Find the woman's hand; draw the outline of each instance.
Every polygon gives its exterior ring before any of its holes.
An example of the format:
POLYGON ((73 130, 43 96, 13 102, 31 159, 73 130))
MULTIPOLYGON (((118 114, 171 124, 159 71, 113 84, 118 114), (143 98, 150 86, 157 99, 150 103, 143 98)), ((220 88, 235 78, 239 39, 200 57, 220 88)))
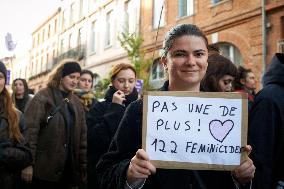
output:
POLYGON ((154 165, 151 163, 147 154, 143 149, 139 149, 136 153, 136 155, 132 158, 129 166, 127 172, 127 182, 130 184, 138 179, 144 179, 148 178, 149 175, 154 174, 156 173, 156 169, 154 165))
MULTIPOLYGON (((253 179, 256 167, 255 169, 255 167, 252 160, 248 157, 248 159, 241 163, 241 165, 237 167, 233 172, 232 170, 232 174, 237 181, 241 184, 244 184, 251 181, 253 179)), ((253 148, 249 145, 247 145, 242 149, 248 153, 248 156, 251 153, 252 149, 253 148)))
POLYGON ((25 181, 29 183, 32 182, 33 174, 33 167, 31 166, 30 166, 26 167, 26 168, 22 170, 21 174, 21 178, 25 181))
POLYGON ((113 95, 112 102, 114 103, 121 104, 122 106, 123 102, 123 101, 127 100, 125 98, 125 94, 121 91, 120 90, 116 91, 113 95))

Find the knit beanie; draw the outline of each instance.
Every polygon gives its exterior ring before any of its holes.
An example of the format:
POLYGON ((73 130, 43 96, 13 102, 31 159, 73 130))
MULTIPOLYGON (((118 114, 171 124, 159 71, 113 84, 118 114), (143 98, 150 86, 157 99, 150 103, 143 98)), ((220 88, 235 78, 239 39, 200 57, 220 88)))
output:
POLYGON ((0 61, 0 72, 4 74, 5 80, 8 78, 6 78, 7 74, 7 70, 6 67, 3 62, 0 61))
POLYGON ((74 62, 67 62, 69 63, 65 63, 62 71, 62 77, 64 77, 68 75, 76 72, 80 73, 81 72, 81 68, 79 64, 80 63, 74 62))

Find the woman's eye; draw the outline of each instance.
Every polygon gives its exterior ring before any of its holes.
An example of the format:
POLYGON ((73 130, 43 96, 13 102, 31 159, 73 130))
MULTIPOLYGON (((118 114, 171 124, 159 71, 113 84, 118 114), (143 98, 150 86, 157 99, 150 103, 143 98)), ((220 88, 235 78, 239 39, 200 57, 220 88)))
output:
POLYGON ((224 81, 224 84, 227 85, 232 83, 232 81, 224 81))
POLYGON ((196 56, 199 57, 203 56, 205 54, 201 52, 200 53, 196 53, 196 56))
POLYGON ((183 53, 176 53, 175 56, 178 57, 185 57, 187 55, 183 53))

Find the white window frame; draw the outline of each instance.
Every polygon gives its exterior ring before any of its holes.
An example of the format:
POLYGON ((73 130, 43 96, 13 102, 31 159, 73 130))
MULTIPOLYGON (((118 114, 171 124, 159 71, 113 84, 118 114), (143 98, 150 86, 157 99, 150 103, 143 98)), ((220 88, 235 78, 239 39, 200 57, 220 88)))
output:
POLYGON ((222 43, 218 43, 218 45, 221 51, 221 56, 222 55, 226 57, 231 60, 234 64, 239 65, 243 64, 242 63, 243 58, 241 53, 239 49, 234 45, 230 43, 226 42, 220 42, 222 43), (227 49, 229 54, 228 55, 223 53, 223 51, 222 51, 225 47, 227 49), (239 62, 236 61, 239 60, 239 62))
POLYGON ((154 60, 154 61, 151 68, 151 80, 154 81, 163 80, 165 76, 165 72, 163 67, 160 61, 158 60, 160 59, 158 59, 154 60), (156 74, 156 78, 153 78, 153 74, 154 70, 156 74), (160 73, 163 73, 161 77, 160 78, 160 73))
POLYGON ((76 43, 76 37, 75 33, 71 33, 70 35, 69 33, 69 49, 71 49, 75 48, 77 44, 76 43))
POLYGON ((178 8, 179 12, 179 17, 183 17, 190 16, 194 14, 194 0, 179 0, 178 8), (184 7, 187 9, 185 9, 186 13, 182 12, 184 7), (184 5, 186 2, 186 6, 184 5))
POLYGON ((63 29, 67 27, 68 23, 67 24, 68 19, 67 21, 68 14, 67 16, 67 11, 65 11, 67 10, 63 11, 62 22, 62 27, 63 29))
POLYGON ((211 3, 214 5, 222 2, 223 1, 225 0, 211 0, 211 3))
POLYGON ((112 37, 113 21, 113 10, 111 10, 106 13, 105 32, 105 48, 107 48, 111 46, 112 44, 112 37))
POLYGON ((130 19, 130 14, 129 7, 130 9, 129 5, 130 7, 130 1, 125 1, 124 4, 124 26, 123 30, 125 33, 129 33, 130 19))
MULTIPOLYGON (((160 16, 162 7, 164 4, 164 0, 153 0, 153 28, 156 29, 158 28, 160 16)), ((165 8, 164 6, 163 11, 161 16, 160 27, 163 27, 165 24, 165 8)))
POLYGON ((91 47, 91 53, 95 53, 97 49, 96 50, 97 44, 97 37, 96 39, 97 31, 97 27, 96 29, 97 25, 97 21, 93 21, 92 23, 91 32, 91 45, 90 43, 91 47))
POLYGON ((76 4, 74 3, 72 3, 70 7, 70 23, 73 24, 76 20, 76 4))

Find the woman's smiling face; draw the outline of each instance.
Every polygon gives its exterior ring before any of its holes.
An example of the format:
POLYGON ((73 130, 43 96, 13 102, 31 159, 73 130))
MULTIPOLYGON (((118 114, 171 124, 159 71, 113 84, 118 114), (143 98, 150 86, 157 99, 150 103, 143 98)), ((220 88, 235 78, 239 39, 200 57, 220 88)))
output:
POLYGON ((187 88, 198 88, 199 90, 200 83, 204 76, 206 72, 207 67, 208 51, 206 44, 203 38, 201 37, 190 35, 184 35, 174 40, 172 46, 169 50, 167 56, 162 58, 162 61, 166 70, 168 70, 169 78, 171 84, 177 89, 181 87, 180 89, 183 90, 185 86, 190 86, 187 88))

